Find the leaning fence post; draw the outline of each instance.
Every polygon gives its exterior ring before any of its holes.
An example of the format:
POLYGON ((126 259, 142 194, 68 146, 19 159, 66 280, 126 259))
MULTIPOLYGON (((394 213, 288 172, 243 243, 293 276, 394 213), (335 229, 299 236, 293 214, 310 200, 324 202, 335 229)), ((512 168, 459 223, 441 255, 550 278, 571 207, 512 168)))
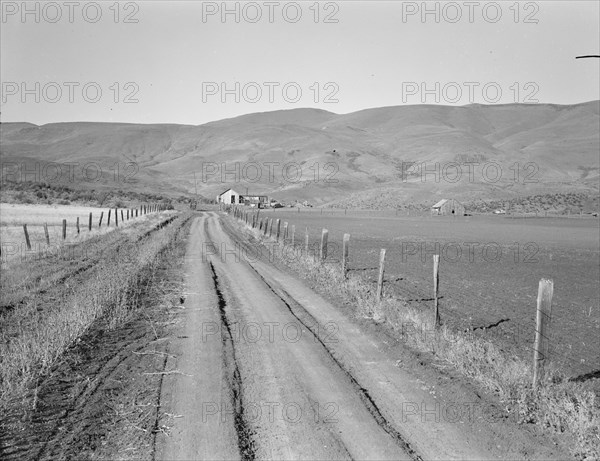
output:
POLYGON ((433 255, 433 267, 434 289, 434 300, 435 322, 435 327, 438 327, 440 325, 439 304, 438 300, 439 280, 439 255, 433 255))
POLYGON ((90 212, 89 215, 89 219, 88 226, 90 232, 92 229, 92 212, 90 212))
POLYGON ((376 298, 377 302, 381 301, 383 287, 384 275, 385 265, 385 261, 386 249, 380 249, 379 267, 379 271, 377 287, 376 298))
POLYGON ((320 248, 320 261, 323 262, 327 257, 327 248, 328 234, 328 230, 323 228, 322 231, 321 241, 320 248))
POLYGON ((50 245, 50 239, 48 230, 48 226, 47 223, 44 223, 44 231, 47 245, 50 245))
POLYGON ((344 278, 347 278, 347 264, 348 260, 349 246, 350 234, 345 233, 343 236, 342 253, 342 274, 344 278))
POLYGON ((101 227, 104 213, 102 210, 99 221, 99 226, 97 227, 101 228, 101 227))
POLYGON ((63 218, 62 229, 63 240, 67 239, 66 238, 67 220, 63 218))
POLYGON ((541 279, 539 283, 537 302, 536 323, 536 330, 534 352, 534 364, 533 387, 535 388, 541 379, 543 379, 545 364, 547 362, 549 353, 549 333, 550 329, 551 313, 553 290, 553 280, 541 279))
POLYGON ((26 245, 28 250, 31 250, 31 245, 29 236, 26 224, 23 224, 23 228, 25 237, 26 245))
POLYGON ((123 209, 120 210, 121 216, 121 221, 124 222, 124 213, 123 209))
POLYGON ((109 209, 108 212, 107 222, 107 226, 110 226, 111 216, 111 211, 113 210, 109 209))

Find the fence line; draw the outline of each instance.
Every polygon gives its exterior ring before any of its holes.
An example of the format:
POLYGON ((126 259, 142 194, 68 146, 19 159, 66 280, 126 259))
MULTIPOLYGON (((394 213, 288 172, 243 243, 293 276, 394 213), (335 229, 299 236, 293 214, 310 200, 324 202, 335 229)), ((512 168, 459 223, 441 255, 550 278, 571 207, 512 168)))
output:
MULTIPOLYGON (((533 334, 531 339, 534 343, 534 347, 530 348, 525 344, 518 344, 533 353, 534 387, 543 377, 544 369, 550 359, 551 355, 578 362, 574 359, 554 351, 549 339, 550 335, 551 306, 553 291, 553 284, 552 280, 541 279, 539 285, 537 307, 536 326, 528 330, 533 334)), ((439 300, 444 299, 440 294, 440 255, 433 255, 433 312, 435 328, 441 325, 442 312, 439 300)), ((379 258, 379 270, 375 298, 378 302, 383 299, 386 250, 381 248, 379 258)), ((340 269, 342 276, 346 279, 349 269, 349 250, 350 234, 344 233, 342 241, 342 253, 340 269)), ((318 252, 314 252, 313 257, 321 263, 325 262, 327 258, 328 229, 322 228, 318 252)), ((309 228, 305 226, 304 255, 310 256, 309 228)), ((267 234, 265 228, 269 227, 269 238, 272 234, 273 218, 264 218, 265 237, 267 234)), ((296 249, 295 234, 295 225, 291 225, 291 247, 296 249)), ((288 223, 284 223, 283 245, 287 244, 286 239, 288 223)), ((226 208, 225 211, 236 216, 238 211, 226 208)), ((255 213, 247 211, 239 215, 242 222, 247 213, 255 213)), ((278 220, 276 242, 279 242, 279 218, 278 220)), ((261 220, 259 227, 263 226, 263 220, 261 220)))

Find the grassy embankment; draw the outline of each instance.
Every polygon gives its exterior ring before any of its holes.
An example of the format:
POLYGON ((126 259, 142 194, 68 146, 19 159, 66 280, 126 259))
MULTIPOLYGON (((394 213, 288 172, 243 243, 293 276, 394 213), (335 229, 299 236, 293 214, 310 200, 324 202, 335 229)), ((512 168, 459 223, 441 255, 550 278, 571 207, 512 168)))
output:
POLYGON ((142 292, 154 279, 155 270, 162 254, 167 251, 188 217, 171 213, 158 215, 139 224, 82 242, 77 249, 40 258, 26 258, 2 263, 0 322, 0 408, 5 408, 35 388, 36 379, 48 371, 66 349, 85 333, 92 323, 102 317, 111 329, 123 322, 133 310, 139 307, 142 292))

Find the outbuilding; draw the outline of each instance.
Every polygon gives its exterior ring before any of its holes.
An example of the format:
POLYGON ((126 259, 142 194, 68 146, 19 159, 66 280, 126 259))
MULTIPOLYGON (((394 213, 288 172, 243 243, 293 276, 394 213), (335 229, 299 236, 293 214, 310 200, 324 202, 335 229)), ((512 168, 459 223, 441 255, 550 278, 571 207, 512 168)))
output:
POLYGON ((443 199, 432 206, 431 211, 432 215, 450 215, 465 216, 465 207, 461 203, 454 199, 443 199))

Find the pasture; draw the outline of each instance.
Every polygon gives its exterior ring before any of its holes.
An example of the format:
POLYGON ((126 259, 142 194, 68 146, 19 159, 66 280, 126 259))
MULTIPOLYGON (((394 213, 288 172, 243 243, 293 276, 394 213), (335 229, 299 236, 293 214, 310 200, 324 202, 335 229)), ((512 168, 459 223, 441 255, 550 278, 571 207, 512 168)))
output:
POLYGON ((489 338, 506 350, 524 357, 530 357, 534 339, 537 289, 540 278, 554 279, 551 336, 551 359, 568 375, 574 377, 597 371, 600 360, 600 346, 597 340, 600 334, 600 295, 598 284, 600 277, 600 242, 599 223, 597 219, 569 219, 553 218, 511 219, 501 216, 442 217, 422 216, 386 216, 384 212, 351 213, 347 216, 339 212, 321 214, 319 210, 303 210, 299 212, 280 209, 260 212, 261 216, 279 219, 296 228, 295 245, 304 245, 305 229, 308 228, 310 246, 314 252, 318 246, 322 228, 329 230, 327 263, 339 264, 343 233, 350 233, 349 270, 361 274, 375 286, 377 281, 379 250, 386 248, 384 291, 405 300, 412 306, 422 309, 432 309, 433 277, 433 254, 440 254, 440 309, 442 321, 456 329, 473 331, 489 338))
MULTIPOLYGON (((2 261, 12 259, 18 256, 29 256, 57 249, 66 244, 78 243, 92 237, 105 234, 117 228, 114 217, 115 209, 64 205, 48 205, 12 204, 0 203, 0 240, 2 247, 2 261), (23 225, 26 223, 32 250, 27 249, 23 225), (63 240, 63 220, 67 220, 66 237, 63 240), (49 244, 48 246, 44 228, 45 223, 47 225, 49 244), (92 212, 92 231, 89 230, 89 216, 92 212), (107 221, 109 210, 111 211, 111 222, 107 221), (79 218, 79 233, 75 226, 79 218), (102 223, 100 227, 100 217, 103 212, 102 223)), ((127 210, 122 210, 124 219, 121 218, 121 208, 118 212, 118 227, 126 227, 134 221, 134 213, 130 213, 130 219, 127 219, 127 210)), ((146 216, 138 216, 137 221, 146 216)))

